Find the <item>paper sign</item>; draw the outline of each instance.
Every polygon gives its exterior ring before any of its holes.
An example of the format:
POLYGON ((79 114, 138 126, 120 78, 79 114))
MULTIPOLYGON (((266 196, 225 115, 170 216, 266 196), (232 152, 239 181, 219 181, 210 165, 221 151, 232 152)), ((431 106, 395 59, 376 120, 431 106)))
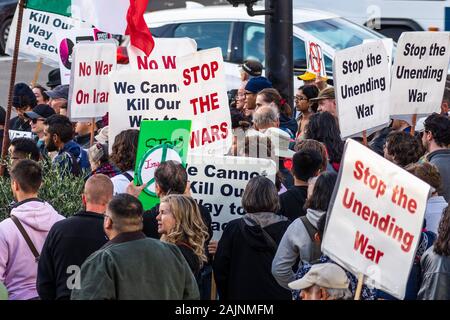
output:
POLYGON ((352 47, 344 50, 338 51, 335 55, 333 63, 337 110, 341 134, 342 138, 359 135, 366 129, 368 135, 373 131, 389 123, 389 108, 390 88, 389 65, 387 53, 384 45, 382 41, 376 41, 352 47))
POLYGON ((134 181, 136 185, 147 185, 139 197, 145 211, 150 209, 160 202, 156 194, 154 174, 159 165, 163 162, 171 160, 181 163, 185 166, 189 143, 191 121, 186 120, 180 121, 142 121, 138 145, 134 181))
POLYGON ((307 63, 307 69, 313 73, 322 77, 327 77, 326 70, 324 56, 320 45, 313 41, 307 40, 305 43, 306 47, 307 63))
POLYGON ((344 156, 339 175, 328 212, 327 224, 322 245, 322 252, 354 274, 363 273, 368 279, 365 283, 374 283, 376 287, 400 299, 404 298, 406 286, 422 231, 427 200, 431 186, 352 139, 347 139, 344 156))
POLYGON ((24 131, 13 130, 9 130, 9 137, 10 141, 14 140, 16 138, 28 138, 32 139, 33 137, 33 136, 32 132, 24 131))
POLYGON ((274 161, 266 159, 226 156, 216 156, 198 155, 190 154, 188 158, 188 178, 191 184, 191 193, 193 198, 200 204, 204 206, 210 211, 212 219, 212 227, 214 232, 213 239, 219 240, 226 225, 230 221, 242 217, 245 213, 241 203, 243 193, 248 182, 251 178, 261 175, 265 176, 275 182, 275 177, 277 169, 274 161))

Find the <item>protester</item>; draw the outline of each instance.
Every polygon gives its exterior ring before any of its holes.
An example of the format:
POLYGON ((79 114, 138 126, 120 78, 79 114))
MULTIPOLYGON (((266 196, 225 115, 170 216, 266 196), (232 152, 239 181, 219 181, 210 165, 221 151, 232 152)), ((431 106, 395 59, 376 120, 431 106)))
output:
POLYGON ((23 83, 17 83, 14 87, 12 104, 15 109, 17 116, 11 119, 10 118, 9 127, 10 130, 25 131, 31 131, 31 127, 28 121, 25 117, 25 113, 32 110, 36 105, 37 103, 35 95, 32 90, 27 84, 23 83))
POLYGON ((280 120, 278 111, 276 108, 269 106, 262 106, 257 108, 253 115, 253 121, 255 129, 262 132, 269 128, 278 128, 280 124, 280 120))
POLYGON ((348 288, 349 284, 349 280, 344 270, 336 264, 332 263, 322 263, 313 265, 307 273, 300 279, 289 283, 289 287, 294 290, 301 290, 301 300, 351 300, 353 296, 348 288))
POLYGON ((317 97, 317 98, 310 99, 311 102, 318 102, 318 107, 317 111, 320 112, 327 112, 331 113, 334 117, 337 117, 337 113, 335 95, 335 91, 333 87, 329 87, 320 91, 317 97))
POLYGON ((246 186, 242 199, 242 205, 246 213, 242 218, 234 220, 228 223, 218 244, 213 267, 220 300, 247 300, 251 299, 274 300, 289 300, 291 296, 290 292, 278 285, 270 272, 270 267, 279 242, 289 224, 288 218, 275 214, 279 208, 278 194, 274 184, 267 178, 260 176, 251 179, 246 186))
POLYGON ((38 139, 36 143, 38 148, 40 152, 43 157, 47 157, 47 151, 45 147, 44 134, 44 121, 49 117, 55 113, 54 109, 46 104, 39 104, 30 111, 25 113, 25 117, 30 120, 31 128, 31 132, 35 134, 38 139))
POLYGON ((263 67, 261 63, 257 60, 253 60, 249 59, 250 60, 245 60, 243 64, 241 66, 240 73, 241 81, 244 82, 248 81, 252 78, 261 76, 263 67))
POLYGON ((134 178, 134 172, 138 143, 139 131, 135 129, 129 129, 121 132, 116 136, 112 148, 112 152, 110 155, 110 159, 115 166, 122 172, 111 179, 114 186, 114 195, 124 193, 128 185, 134 178))
POLYGON ((139 200, 130 195, 124 194, 115 195, 109 203, 105 215, 104 230, 109 240, 102 248, 94 253, 83 263, 80 273, 80 287, 72 289, 71 300, 165 300, 198 299, 199 293, 195 279, 186 261, 177 246, 146 237, 142 232, 142 224, 143 208, 139 200))
POLYGON ((295 99, 296 108, 300 113, 296 120, 298 127, 297 137, 302 138, 304 137, 306 126, 308 124, 310 116, 314 113, 317 112, 318 106, 317 102, 313 102, 310 100, 317 97, 319 93, 318 88, 314 85, 306 85, 300 87, 297 92, 295 99))
POLYGON ((294 185, 284 193, 280 195, 280 211, 278 213, 286 217, 291 221, 293 221, 299 217, 306 214, 304 207, 303 209, 307 196, 308 180, 318 175, 322 165, 322 158, 321 154, 314 150, 308 149, 304 149, 295 153, 292 159, 293 164, 292 168, 292 172, 294 179, 294 185))
POLYGON ((104 214, 107 206, 113 195, 113 187, 112 183, 108 177, 101 174, 97 174, 86 181, 82 198, 84 210, 67 219, 58 222, 52 227, 44 244, 38 265, 37 284, 37 289, 39 296, 42 300, 69 300, 73 288, 77 287, 77 277, 82 264, 89 256, 104 245, 107 241, 103 229, 104 214))
POLYGON ((340 131, 336 119, 328 112, 322 112, 311 115, 305 133, 305 138, 316 140, 323 143, 326 147, 328 155, 328 159, 331 165, 330 170, 337 172, 339 171, 341 159, 343 154, 344 144, 340 137, 340 131))
POLYGON ((313 72, 306 70, 305 71, 305 72, 297 77, 297 79, 303 81, 303 85, 315 85, 316 79, 316 74, 313 72))
POLYGON ((245 102, 246 99, 245 88, 247 82, 243 82, 239 88, 238 89, 236 97, 236 106, 235 104, 236 109, 240 111, 241 112, 244 110, 245 102))
MULTIPOLYGON (((284 234, 272 263, 272 274, 281 286, 288 288, 288 283, 294 280, 295 275, 293 268, 298 261, 300 266, 307 262, 311 262, 321 257, 320 247, 314 242, 314 236, 318 228, 318 221, 322 215, 324 215, 328 209, 328 205, 336 182, 337 177, 336 173, 324 172, 318 178, 314 186, 312 195, 305 203, 306 213, 305 217, 295 219, 284 234)), ((297 209, 303 209, 303 205, 297 209)))
POLYGON ((62 84, 61 83, 60 69, 58 68, 54 69, 52 69, 48 74, 48 81, 46 84, 46 86, 50 88, 52 90, 56 87, 62 84))
POLYGON ((32 90, 35 95, 37 102, 37 104, 48 104, 49 100, 49 98, 47 94, 45 93, 46 89, 42 86, 38 84, 37 84, 32 87, 32 90))
POLYGON ((173 194, 163 197, 159 206, 159 213, 156 218, 158 222, 158 233, 161 234, 161 241, 174 244, 178 247, 188 263, 192 272, 197 280, 200 281, 200 270, 204 263, 208 261, 205 251, 205 242, 209 237, 208 230, 203 221, 197 204, 191 197, 173 194))
POLYGON ((437 167, 442 178, 443 190, 442 194, 447 202, 450 202, 450 148, 449 150, 450 142, 450 118, 434 113, 424 121, 425 130, 422 139, 422 143, 427 152, 426 159, 437 167))
POLYGON ((89 160, 86 151, 82 149, 79 145, 72 140, 73 136, 73 129, 72 124, 66 116, 55 114, 44 120, 44 136, 45 146, 48 152, 58 151, 57 156, 52 161, 53 165, 59 168, 63 172, 72 174, 77 176, 83 174, 83 172, 90 170, 89 160))
POLYGON ((396 164, 401 167, 405 167, 410 164, 417 162, 423 154, 423 148, 417 138, 405 132, 401 131, 396 131, 390 133, 387 138, 384 149, 384 157, 388 160, 396 164))
POLYGON ((54 88, 54 89, 46 91, 45 93, 49 96, 50 100, 49 102, 50 106, 54 109, 56 114, 67 115, 68 97, 69 89, 69 85, 59 85, 54 88))
POLYGON ((429 184, 432 188, 431 194, 427 202, 425 214, 426 228, 427 230, 437 234, 439 222, 441 219, 443 211, 448 205, 443 196, 438 196, 441 192, 442 186, 442 180, 439 173, 437 167, 429 163, 424 163, 420 164, 414 164, 406 168, 407 171, 429 184))
POLYGON ((443 213, 438 230, 438 236, 433 246, 428 249, 422 257, 420 262, 422 270, 422 283, 418 295, 418 300, 450 300, 450 227, 450 206, 448 206, 443 213))
POLYGON ((31 138, 15 138, 11 143, 8 149, 9 157, 13 164, 19 160, 26 159, 30 159, 36 161, 40 161, 40 154, 35 142, 31 138))
POLYGON ((94 127, 94 135, 96 135, 98 130, 97 126, 95 122, 94 123, 87 121, 89 122, 77 122, 75 126, 75 134, 74 141, 78 144, 84 149, 88 149, 90 146, 91 128, 92 124, 94 127))
POLYGON ((250 79, 247 83, 245 87, 245 93, 246 99, 245 97, 244 115, 251 118, 256 108, 256 97, 258 92, 266 88, 272 88, 272 83, 266 78, 261 76, 250 79))
POLYGON ((94 138, 96 142, 107 145, 109 144, 109 135, 108 137, 109 131, 109 126, 104 126, 106 127, 101 128, 98 133, 94 138))
POLYGON ((50 228, 58 221, 64 219, 51 205, 38 198, 38 192, 42 182, 42 171, 40 165, 34 161, 26 159, 17 162, 10 171, 12 192, 16 203, 11 210, 10 217, 0 222, 0 282, 4 283, 8 289, 11 300, 26 300, 39 298, 36 290, 37 264, 40 253, 50 228))
POLYGON ((99 143, 95 143, 93 146, 88 149, 88 153, 90 165, 92 171, 89 175, 89 177, 98 174, 103 174, 111 178, 121 173, 119 169, 113 164, 109 160, 108 150, 108 146, 104 144, 99 143))
POLYGON ((301 150, 310 149, 314 150, 321 154, 322 160, 321 169, 320 167, 320 172, 326 171, 328 167, 329 163, 328 162, 328 157, 326 148, 324 144, 315 140, 309 139, 300 139, 302 140, 297 140, 295 145, 294 147, 294 151, 297 152, 301 150))

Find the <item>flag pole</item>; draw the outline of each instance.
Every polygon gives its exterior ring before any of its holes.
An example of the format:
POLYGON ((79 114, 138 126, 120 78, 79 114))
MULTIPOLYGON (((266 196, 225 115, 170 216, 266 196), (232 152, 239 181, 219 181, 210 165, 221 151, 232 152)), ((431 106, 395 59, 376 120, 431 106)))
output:
POLYGON ((95 118, 92 118, 91 122, 90 135, 90 145, 91 147, 94 143, 95 127, 94 129, 95 125, 95 118))
POLYGON ((363 284, 364 280, 364 275, 361 273, 359 273, 358 276, 358 282, 355 294, 354 300, 360 300, 362 289, 363 284))
POLYGON ((24 0, 19 0, 18 7, 18 17, 15 38, 15 42, 12 61, 10 77, 10 82, 7 107, 4 128, 2 149, 1 153, 1 157, 0 176, 4 176, 6 165, 5 160, 9 144, 9 123, 11 116, 13 98, 14 84, 15 86, 17 67, 18 57, 23 16, 24 8, 24 0))
POLYGON ((367 135, 367 131, 365 130, 364 129, 362 133, 363 137, 363 145, 367 147, 368 146, 367 135))
POLYGON ((31 87, 34 87, 36 84, 38 80, 41 70, 43 62, 43 58, 41 57, 37 63, 33 79, 31 82, 31 87))
POLYGON ((417 121, 417 114, 413 114, 412 119, 411 131, 410 132, 411 136, 414 136, 415 134, 415 129, 417 121))

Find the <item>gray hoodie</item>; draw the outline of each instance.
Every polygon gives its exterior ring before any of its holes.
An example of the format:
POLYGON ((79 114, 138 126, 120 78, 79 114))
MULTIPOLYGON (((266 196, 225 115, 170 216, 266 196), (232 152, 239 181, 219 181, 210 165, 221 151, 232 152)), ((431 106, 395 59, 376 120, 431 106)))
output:
MULTIPOLYGON (((300 218, 296 218, 291 224, 286 231, 280 243, 272 264, 272 274, 279 284, 283 287, 289 289, 288 283, 295 280, 295 274, 292 269, 297 259, 300 258, 299 267, 307 262, 309 263, 311 259, 310 255, 312 242, 306 228, 300 218)), ((316 229, 319 218, 326 212, 311 209, 307 209, 306 217, 316 229)))

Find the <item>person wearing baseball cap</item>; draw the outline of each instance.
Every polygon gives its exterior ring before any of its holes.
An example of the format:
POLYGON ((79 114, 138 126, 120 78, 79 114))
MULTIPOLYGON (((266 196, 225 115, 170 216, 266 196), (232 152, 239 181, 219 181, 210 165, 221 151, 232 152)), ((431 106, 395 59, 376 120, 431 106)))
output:
POLYGON ((334 117, 337 117, 336 103, 335 96, 335 92, 334 87, 330 87, 320 91, 318 97, 316 98, 310 99, 311 102, 318 102, 318 112, 327 112, 331 113, 334 117))
POLYGON ((56 114, 59 114, 66 115, 67 113, 68 96, 69 92, 69 85, 57 85, 53 90, 49 90, 45 92, 49 97, 50 99, 50 103, 49 101, 50 106, 54 109, 56 114))
POLYGON ((301 295, 300 293, 301 300, 348 300, 352 299, 352 295, 349 289, 349 280, 345 271, 341 267, 334 263, 320 263, 318 264, 314 264, 306 274, 302 278, 289 283, 288 286, 293 290, 301 290, 301 295))
POLYGON ((298 80, 302 80, 305 86, 306 85, 314 85, 316 80, 316 74, 310 71, 306 70, 304 73, 298 76, 297 77, 298 80))
POLYGON ((247 81, 252 78, 254 77, 258 77, 262 75, 263 65, 259 62, 260 61, 248 59, 250 60, 245 60, 243 64, 241 66, 241 81, 247 81))
POLYGON ((47 157, 47 152, 45 148, 44 137, 44 120, 56 113, 49 105, 45 104, 39 104, 30 111, 25 113, 25 117, 28 119, 31 126, 31 131, 38 137, 37 144, 39 150, 43 157, 47 157))

